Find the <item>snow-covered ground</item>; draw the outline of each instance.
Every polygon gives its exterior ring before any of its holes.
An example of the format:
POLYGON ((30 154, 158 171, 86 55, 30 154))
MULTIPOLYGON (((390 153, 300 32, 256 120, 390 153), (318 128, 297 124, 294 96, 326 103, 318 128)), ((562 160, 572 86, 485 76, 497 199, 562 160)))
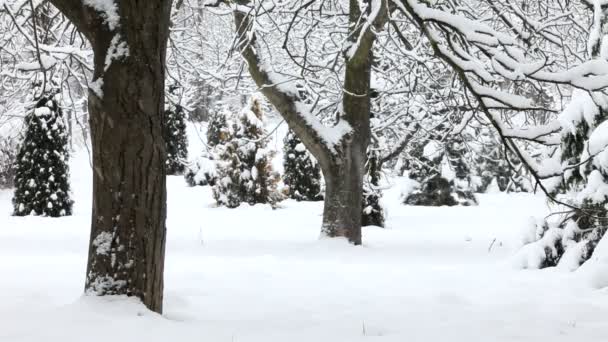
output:
POLYGON ((72 185, 76 201, 75 216, 58 219, 10 216, 12 192, 0 191, 0 342, 158 341, 195 342, 373 341, 586 341, 608 341, 608 291, 594 289, 576 273, 559 270, 521 270, 514 267, 513 256, 521 245, 522 231, 531 216, 546 212, 544 198, 532 195, 481 195, 479 207, 441 208, 406 207, 399 204, 400 180, 384 195, 389 212, 387 229, 364 227, 364 246, 354 247, 341 240, 318 240, 322 203, 284 202, 282 208, 273 211, 269 206, 243 206, 237 209, 214 208, 209 188, 188 188, 181 177, 169 178, 168 236, 164 314, 160 316, 147 311, 133 299, 82 297, 85 270, 91 201, 90 173, 86 154, 80 152, 72 162, 72 185))

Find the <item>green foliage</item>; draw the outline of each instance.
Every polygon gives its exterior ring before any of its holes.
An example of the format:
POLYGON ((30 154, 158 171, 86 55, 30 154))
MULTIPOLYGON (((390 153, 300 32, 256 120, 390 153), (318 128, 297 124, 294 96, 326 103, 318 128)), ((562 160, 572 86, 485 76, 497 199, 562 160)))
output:
POLYGON ((68 138, 65 127, 61 119, 62 113, 55 96, 47 95, 38 101, 33 111, 26 116, 25 120, 26 132, 18 154, 15 181, 15 191, 13 199, 14 215, 23 216, 32 214, 55 217, 71 215, 72 211, 72 201, 70 197, 68 161, 68 138))
POLYGON ((471 172, 466 159, 466 147, 461 137, 455 137, 442 144, 435 141, 428 142, 429 146, 418 147, 414 150, 415 160, 410 163, 409 177, 419 183, 418 187, 404 198, 404 204, 424 206, 448 206, 459 205, 468 206, 478 204, 471 188, 471 172), (431 150, 425 153, 425 149, 431 150))
POLYGON ((285 136, 283 149, 284 153, 284 157, 283 161, 284 169, 283 181, 286 186, 286 193, 288 197, 300 201, 319 201, 323 199, 321 187, 321 170, 319 165, 312 155, 309 153, 303 143, 297 137, 294 132, 291 131, 285 136))
POLYGON ((231 208, 237 207, 243 202, 253 205, 259 203, 268 203, 273 206, 282 199, 276 187, 280 176, 273 170, 271 162, 275 153, 267 148, 266 135, 262 118, 263 114, 259 103, 256 99, 252 99, 246 108, 239 113, 236 118, 226 118, 227 124, 232 129, 220 131, 218 144, 214 148, 214 159, 216 163, 217 179, 213 188, 213 194, 217 203, 231 208))
POLYGON ((226 121, 231 117, 232 113, 230 111, 227 107, 223 107, 216 112, 211 115, 207 131, 207 143, 209 147, 213 147, 223 142, 228 140, 228 138, 231 134, 231 125, 226 121))
POLYGON ((179 105, 170 104, 164 113, 164 118, 163 135, 165 140, 167 155, 166 165, 167 175, 180 175, 184 173, 185 169, 185 162, 188 157, 188 144, 186 130, 186 126, 183 108, 179 105))
MULTIPOLYGON (((562 166, 567 166, 560 183, 553 191, 553 195, 559 197, 571 207, 567 213, 562 213, 557 220, 547 220, 536 226, 541 233, 533 243, 543 245, 545 253, 540 267, 556 266, 569 249, 574 249, 571 255, 575 255, 579 266, 590 258, 600 240, 604 235, 608 226, 608 198, 605 193, 608 186, 608 169, 603 161, 606 157, 606 151, 602 151, 596 156, 589 156, 589 144, 590 138, 595 129, 607 119, 607 113, 605 109, 597 105, 592 95, 585 92, 574 92, 572 101, 562 115, 562 121, 565 128, 560 145, 562 166)), ((571 264, 574 257, 570 257, 568 263, 571 264)))
POLYGON ((385 211, 381 203, 382 194, 378 187, 380 179, 381 173, 379 161, 379 155, 378 150, 369 149, 367 155, 366 172, 363 184, 362 215, 362 226, 367 226, 372 225, 380 227, 384 227, 385 219, 385 211))

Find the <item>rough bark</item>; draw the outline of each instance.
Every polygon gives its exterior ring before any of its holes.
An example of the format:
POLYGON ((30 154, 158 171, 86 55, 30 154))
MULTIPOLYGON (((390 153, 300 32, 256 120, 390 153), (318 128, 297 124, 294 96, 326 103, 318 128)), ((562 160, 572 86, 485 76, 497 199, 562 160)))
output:
POLYGON ((119 24, 113 27, 101 13, 79 1, 65 0, 51 0, 87 37, 94 50, 94 84, 89 90, 89 108, 93 155, 93 204, 91 234, 85 288, 85 292, 101 295, 125 295, 139 297, 148 308, 158 313, 162 312, 164 259, 166 228, 165 148, 161 130, 164 100, 165 55, 171 5, 171 0, 115 1, 120 19, 119 24), (118 44, 128 48, 128 54, 108 55, 118 44))
MULTIPOLYGON (((361 217, 363 176, 365 172, 366 154, 370 139, 370 114, 371 110, 370 95, 370 83, 371 75, 372 55, 371 46, 352 57, 346 64, 343 99, 342 104, 343 111, 341 119, 347 121, 352 128, 352 133, 343 141, 339 156, 332 159, 330 163, 321 164, 326 182, 326 197, 324 205, 322 232, 331 237, 346 236, 351 243, 358 245, 362 243, 361 232, 361 217)), ((358 17, 357 11, 351 10, 351 16, 358 17)), ((351 9, 355 5, 351 4, 351 9)))
POLYGON ((357 152, 358 148, 350 145, 347 149, 350 153, 342 159, 342 165, 337 165, 333 168, 322 168, 326 184, 323 215, 322 232, 325 235, 331 237, 345 237, 353 244, 358 245, 362 243, 361 226, 362 189, 363 173, 361 167, 361 163, 365 163, 365 154, 361 155, 357 152))

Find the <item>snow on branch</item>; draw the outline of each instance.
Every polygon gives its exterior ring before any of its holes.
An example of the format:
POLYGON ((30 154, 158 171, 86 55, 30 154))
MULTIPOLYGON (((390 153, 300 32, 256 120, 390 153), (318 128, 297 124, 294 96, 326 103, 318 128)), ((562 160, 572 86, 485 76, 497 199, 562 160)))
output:
POLYGON ((111 31, 115 30, 119 25, 120 18, 118 14, 118 8, 116 3, 112 0, 83 0, 84 4, 96 10, 100 15, 103 19, 105 23, 111 31))
POLYGON ((370 4, 365 3, 365 6, 370 6, 369 13, 366 15, 367 8, 360 8, 363 16, 363 23, 358 30, 354 30, 357 38, 355 42, 350 41, 347 43, 346 56, 348 60, 356 61, 365 58, 371 48, 373 41, 373 37, 376 33, 374 31, 384 25, 387 21, 386 10, 387 5, 385 0, 371 0, 370 4))
POLYGON ((311 151, 319 151, 335 155, 340 148, 341 142, 352 132, 352 128, 345 120, 341 120, 333 127, 325 126, 311 111, 311 106, 302 100, 301 90, 295 86, 294 82, 273 71, 271 66, 267 65, 258 52, 262 50, 257 44, 254 20, 252 21, 254 8, 247 7, 242 4, 238 4, 232 7, 237 29, 237 41, 236 46, 247 63, 251 76, 261 91, 285 119, 288 124, 298 135, 311 151))
POLYGON ((608 87, 608 62, 604 59, 593 59, 566 70, 556 71, 547 69, 552 64, 546 58, 530 61, 526 60, 528 55, 526 47, 521 45, 516 38, 492 28, 479 20, 470 19, 462 15, 449 13, 443 10, 431 8, 417 0, 394 0, 398 7, 403 11, 414 15, 426 29, 428 34, 437 44, 437 48, 448 58, 463 71, 474 74, 485 82, 491 82, 498 77, 514 80, 528 79, 543 82, 557 84, 565 84, 590 91, 596 91, 608 87))
MULTIPOLYGON (((526 55, 516 39, 494 29, 477 20, 431 8, 415 0, 398 0, 397 5, 421 30, 428 40, 436 55, 452 67, 473 99, 478 103, 480 109, 498 132, 503 142, 526 166, 542 190, 550 197, 552 196, 540 180, 558 175, 563 172, 560 164, 553 159, 547 163, 539 164, 528 153, 517 146, 514 140, 525 140, 548 144, 557 144, 559 140, 554 136, 561 128, 559 121, 554 120, 543 126, 518 129, 509 128, 494 109, 506 109, 518 111, 534 109, 532 101, 523 96, 513 94, 503 89, 501 82, 505 80, 518 80, 539 78, 558 77, 555 73, 538 74, 540 69, 547 65, 546 60, 530 62, 526 61, 526 55)), ((574 81, 576 77, 571 77, 568 81, 574 81)), ((561 76, 562 81, 567 76, 561 76)))

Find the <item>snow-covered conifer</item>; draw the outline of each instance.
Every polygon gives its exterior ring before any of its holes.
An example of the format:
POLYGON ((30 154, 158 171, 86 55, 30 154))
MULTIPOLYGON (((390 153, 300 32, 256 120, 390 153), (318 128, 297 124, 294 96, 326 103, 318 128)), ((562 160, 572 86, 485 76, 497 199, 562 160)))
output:
POLYGON ((411 205, 431 206, 452 205, 456 204, 451 195, 449 181, 441 177, 441 170, 440 166, 443 154, 438 143, 434 141, 427 141, 426 144, 422 143, 415 143, 410 152, 412 159, 405 165, 408 177, 416 182, 417 186, 409 193, 404 197, 404 204, 411 205))
POLYGON ((466 147, 462 138, 458 136, 447 142, 445 148, 445 153, 443 161, 443 169, 442 174, 450 180, 450 183, 452 194, 458 205, 468 206, 473 205, 477 205, 477 201, 473 192, 471 185, 471 171, 466 158, 466 147))
POLYGON ((203 186, 207 185, 214 186, 217 176, 216 171, 216 167, 215 163, 211 154, 205 152, 187 165, 184 175, 186 181, 189 186, 203 186))
POLYGON ((185 165, 184 164, 188 156, 188 144, 186 132, 186 126, 183 107, 179 105, 169 102, 164 113, 164 120, 163 133, 165 141, 167 154, 166 166, 167 174, 170 175, 179 175, 184 173, 185 169, 185 165))
MULTIPOLYGON (((560 165, 562 174, 559 185, 554 190, 553 195, 562 199, 567 208, 559 207, 558 212, 542 222, 535 225, 536 239, 525 249, 530 253, 541 256, 536 263, 527 267, 545 267, 563 265, 571 270, 575 269, 589 259, 608 228, 608 151, 607 147, 608 125, 608 95, 603 91, 591 92, 575 89, 570 102, 560 115, 559 120, 562 128, 560 152, 555 155, 555 164, 560 165)), ((608 61, 608 18, 605 12, 600 10, 600 4, 597 2, 592 33, 589 38, 588 46, 592 59, 608 61)))
POLYGON ((454 138, 448 142, 442 143, 431 139, 422 147, 414 150, 417 160, 410 164, 411 170, 408 176, 419 184, 413 191, 405 196, 404 203, 410 205, 433 206, 476 205, 477 201, 472 191, 470 170, 464 156, 465 151, 464 144, 461 139, 454 138))
POLYGON ((382 193, 378 188, 380 179, 380 173, 379 156, 378 151, 370 148, 367 155, 368 159, 366 165, 366 169, 365 178, 363 182, 362 216, 362 226, 374 225, 375 226, 384 227, 385 217, 385 210, 381 203, 382 193))
POLYGON ((215 158, 222 154, 227 158, 226 151, 222 151, 218 148, 215 152, 213 150, 215 146, 222 144, 226 144, 234 137, 234 124, 233 115, 228 106, 220 106, 217 110, 212 113, 209 119, 206 136, 207 138, 207 147, 210 152, 205 151, 193 161, 188 164, 184 173, 185 180, 189 186, 203 186, 207 185, 214 186, 216 182, 217 175, 215 158))
POLYGON ((245 195, 246 189, 243 183, 244 177, 249 178, 249 174, 244 175, 245 177, 240 176, 244 170, 244 166, 239 156, 238 150, 238 143, 235 141, 227 141, 224 143, 219 143, 214 150, 214 157, 216 162, 217 178, 215 183, 212 188, 214 198, 218 205, 230 208, 236 208, 243 202, 245 195))
POLYGON ((286 186, 286 190, 287 196, 298 201, 318 201, 323 199, 323 195, 321 192, 321 169, 314 157, 309 153, 304 145, 294 132, 290 131, 285 137, 283 146, 284 158, 283 162, 284 168, 283 182, 286 186))
POLYGON ((23 216, 32 214, 55 217, 71 215, 72 211, 72 202, 70 195, 68 160, 68 140, 66 130, 61 117, 61 109, 58 104, 58 95, 46 95, 37 102, 33 111, 28 114, 25 119, 25 135, 18 153, 15 180, 15 191, 13 199, 14 215, 23 216))
POLYGON ((276 188, 279 178, 278 174, 273 170, 271 162, 275 152, 267 148, 261 105, 257 99, 252 98, 244 109, 234 118, 227 119, 228 125, 233 128, 229 131, 222 132, 219 142, 214 148, 214 158, 217 163, 217 181, 213 188, 214 197, 219 205, 224 205, 231 208, 237 207, 243 202, 251 204, 262 203, 269 203, 274 206, 280 199, 280 195, 276 188))
POLYGON ((211 114, 207 130, 207 144, 209 147, 213 147, 217 145, 221 142, 225 142, 232 128, 228 122, 228 120, 232 115, 232 114, 228 107, 222 106, 215 112, 211 114))
POLYGON ((600 148, 595 142, 602 140, 608 131, 601 128, 608 128, 608 109, 597 105, 596 101, 601 95, 575 90, 572 100, 561 115, 560 120, 564 126, 560 147, 561 153, 561 162, 564 172, 559 186, 554 190, 554 194, 571 206, 571 213, 564 215, 552 215, 547 220, 537 224, 535 228, 537 238, 528 249, 528 253, 535 248, 542 252, 537 264, 527 266, 532 267, 550 267, 565 262, 568 268, 574 269, 590 258, 608 226, 608 211, 606 205, 608 198, 608 153, 600 148))

